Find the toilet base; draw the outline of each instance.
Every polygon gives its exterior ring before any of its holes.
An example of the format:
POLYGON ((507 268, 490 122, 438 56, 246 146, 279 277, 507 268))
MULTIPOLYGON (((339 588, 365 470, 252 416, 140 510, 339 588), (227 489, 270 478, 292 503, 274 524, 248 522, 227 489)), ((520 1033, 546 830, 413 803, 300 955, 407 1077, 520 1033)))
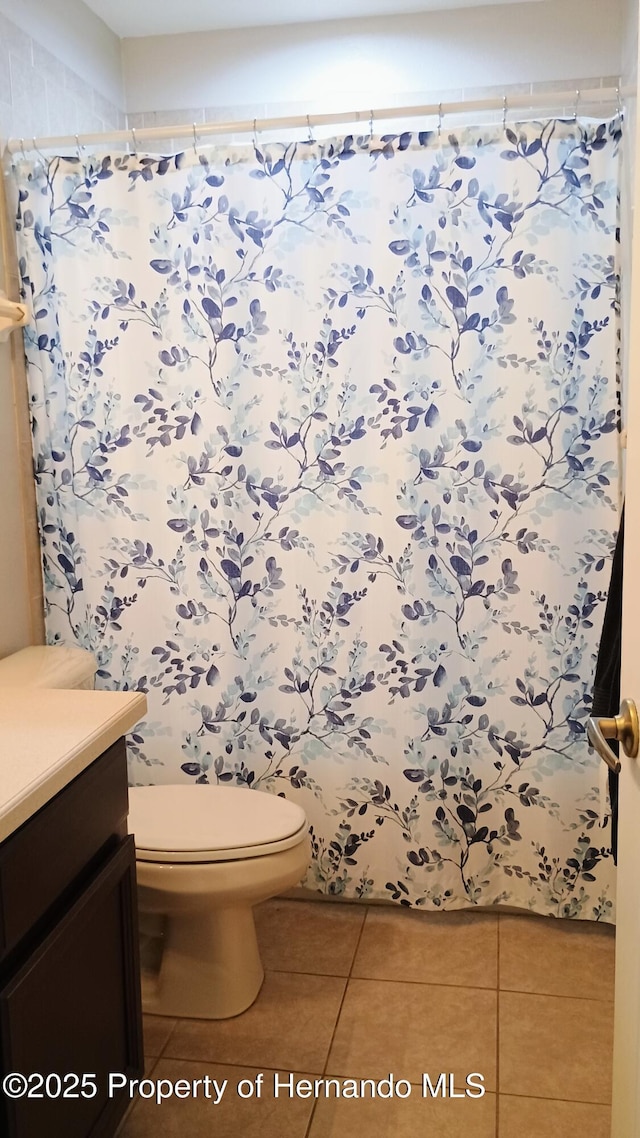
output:
POLYGON ((159 967, 156 977, 144 976, 143 1009, 147 1012, 180 1018, 223 1019, 238 1015, 252 1005, 260 990, 264 975, 259 953, 253 915, 253 906, 278 894, 301 880, 309 861, 309 839, 306 832, 294 846, 255 857, 209 862, 172 862, 137 859, 138 901, 143 935, 157 942, 161 954, 145 952, 145 962, 159 967))
POLYGON ((201 910, 190 913, 181 912, 174 920, 170 915, 165 918, 162 955, 159 972, 154 980, 149 977, 143 988, 143 1012, 182 1018, 224 1019, 235 1016, 246 1010, 257 998, 264 978, 258 947, 252 907, 237 905, 208 912, 201 910))

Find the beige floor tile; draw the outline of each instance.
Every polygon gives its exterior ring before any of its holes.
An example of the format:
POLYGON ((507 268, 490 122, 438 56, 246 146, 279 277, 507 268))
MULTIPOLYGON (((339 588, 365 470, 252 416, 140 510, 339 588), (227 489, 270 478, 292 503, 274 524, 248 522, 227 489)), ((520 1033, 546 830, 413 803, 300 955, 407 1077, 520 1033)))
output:
POLYGON ((419 1083, 426 1071, 434 1081, 441 1072, 454 1072, 458 1084, 471 1072, 480 1072, 484 1077, 486 1090, 496 1090, 496 1017, 497 995, 494 991, 393 982, 351 979, 348 986, 326 1069, 331 1074, 361 1078, 381 1078, 389 1074, 419 1083))
POLYGON ((273 1098, 273 1072, 261 1069, 265 1077, 260 1098, 243 1099, 237 1092, 238 1083, 245 1079, 255 1081, 258 1069, 160 1059, 154 1073, 154 1079, 200 1081, 206 1076, 220 1084, 226 1079, 228 1083, 218 1105, 210 1098, 203 1097, 201 1086, 197 1097, 167 1099, 159 1105, 149 1100, 138 1100, 117 1138, 213 1138, 284 1138, 304 1138, 313 1105, 312 1100, 284 1097, 273 1098))
POLYGON ((610 1107, 606 1106, 562 1101, 555 1101, 499 1095, 499 1121, 498 1138, 538 1138, 542 1135, 546 1138, 610 1138, 610 1107))
POLYGON ((144 1053, 146 1058, 159 1057, 167 1041, 177 1022, 176 1018, 144 1014, 143 1021, 144 1053))
POLYGON ((613 1005, 602 1001, 506 992, 501 992, 499 997, 500 1093, 581 1102, 610 1103, 612 1067, 613 1027, 613 1005))
MULTIPOLYGON (((419 1087, 413 1087, 409 1099, 365 1099, 357 1100, 335 1099, 320 1099, 317 1103, 309 1133, 309 1138, 344 1138, 345 1134, 358 1134, 381 1138, 475 1138, 496 1138, 496 1096, 490 1093, 479 1099, 444 1099, 432 1100, 423 1098, 419 1087)), ((515 1131, 509 1138, 515 1138, 515 1131)))
POLYGON ((260 1066, 289 1070, 301 1069, 320 1074, 323 1070, 344 991, 346 981, 340 978, 289 973, 267 973, 263 987, 254 1005, 241 1015, 230 1019, 217 1021, 192 1019, 179 1021, 164 1052, 165 1057, 260 1066))
POLYGON ((273 899, 254 909, 258 937, 263 965, 267 971, 282 971, 344 976, 349 973, 366 913, 365 907, 335 903, 273 899))
POLYGON ((507 990, 612 1000, 614 988, 615 934, 613 927, 591 922, 529 916, 512 916, 502 915, 499 925, 500 961, 500 988, 507 990))
POLYGON ((368 911, 364 928, 352 970, 353 977, 492 988, 497 987, 498 915, 477 912, 425 913, 371 907, 368 911))

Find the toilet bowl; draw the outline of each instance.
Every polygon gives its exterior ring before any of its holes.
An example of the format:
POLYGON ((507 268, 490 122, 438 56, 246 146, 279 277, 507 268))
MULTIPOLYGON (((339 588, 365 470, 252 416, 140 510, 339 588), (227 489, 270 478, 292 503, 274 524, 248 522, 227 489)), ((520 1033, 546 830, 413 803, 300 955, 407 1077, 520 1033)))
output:
MULTIPOLYGON (((303 808, 279 796, 246 788, 190 784, 130 787, 129 831, 135 836, 139 911, 142 922, 148 918, 161 926, 159 969, 151 982, 143 985, 143 1010, 169 1016, 220 1019, 237 1015, 251 1005, 259 992, 264 975, 258 949, 252 907, 298 883, 305 874, 310 854, 308 828, 303 808)), ((96 664, 91 654, 80 648, 32 646, 0 661, 0 686, 63 688, 92 688, 96 664)))
POLYGON ((298 883, 306 871, 310 854, 307 824, 303 809, 283 798, 251 789, 190 785, 130 787, 129 829, 135 836, 139 911, 143 920, 148 914, 162 917, 163 930, 160 966, 155 981, 143 987, 143 1009, 148 1012, 177 1017, 217 1019, 232 1017, 247 1009, 258 995, 264 976, 255 933, 253 906, 298 883))

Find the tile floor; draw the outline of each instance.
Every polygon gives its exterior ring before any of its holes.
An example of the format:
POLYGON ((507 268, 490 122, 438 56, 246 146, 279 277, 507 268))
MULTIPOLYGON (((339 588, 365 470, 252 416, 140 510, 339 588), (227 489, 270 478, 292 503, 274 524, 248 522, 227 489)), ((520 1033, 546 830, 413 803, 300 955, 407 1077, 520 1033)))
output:
POLYGON ((240 1017, 218 1022, 145 1017, 146 1073, 153 1078, 229 1080, 218 1106, 206 1098, 171 1099, 160 1105, 139 1099, 128 1116, 118 1138, 305 1138, 337 1138, 348 1131, 386 1138, 609 1138, 613 1009, 614 931, 609 927, 530 916, 476 912, 429 914, 394 908, 276 899, 258 907, 256 921, 267 978, 255 1005, 240 1017), (287 1078, 387 1079, 390 1073, 410 1084, 405 1098, 354 1098, 273 1096, 274 1074, 287 1078), (481 1098, 433 1098, 421 1095, 424 1071, 435 1081, 441 1072, 452 1073, 457 1093, 469 1072, 483 1073, 487 1093, 481 1098), (264 1074, 262 1097, 242 1099, 235 1088, 248 1090, 259 1071, 264 1074))

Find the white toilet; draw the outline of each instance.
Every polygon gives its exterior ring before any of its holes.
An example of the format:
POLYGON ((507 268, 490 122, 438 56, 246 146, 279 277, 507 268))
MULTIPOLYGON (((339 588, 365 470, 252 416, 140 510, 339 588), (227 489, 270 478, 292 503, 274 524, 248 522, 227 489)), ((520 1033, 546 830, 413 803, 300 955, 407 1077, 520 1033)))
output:
MULTIPOLYGON (((139 912, 160 919, 163 933, 160 968, 153 984, 143 986, 143 1007, 147 1011, 170 1016, 220 1019, 237 1015, 251 1005, 258 994, 264 975, 257 945, 252 908, 257 903, 274 896, 299 882, 306 871, 310 853, 307 821, 303 809, 283 798, 244 788, 180 784, 130 788, 129 831, 135 835, 139 912)), ((81 648, 36 646, 0 660, 0 686, 63 688, 92 688, 96 661, 81 648)))
POLYGON ((135 835, 139 912, 164 916, 164 942, 156 990, 143 990, 144 1010, 177 1017, 226 1018, 242 1012, 257 998, 264 975, 257 945, 252 906, 300 882, 309 862, 308 828, 304 811, 297 805, 275 795, 234 787, 186 785, 162 785, 130 788, 129 830, 135 835))

